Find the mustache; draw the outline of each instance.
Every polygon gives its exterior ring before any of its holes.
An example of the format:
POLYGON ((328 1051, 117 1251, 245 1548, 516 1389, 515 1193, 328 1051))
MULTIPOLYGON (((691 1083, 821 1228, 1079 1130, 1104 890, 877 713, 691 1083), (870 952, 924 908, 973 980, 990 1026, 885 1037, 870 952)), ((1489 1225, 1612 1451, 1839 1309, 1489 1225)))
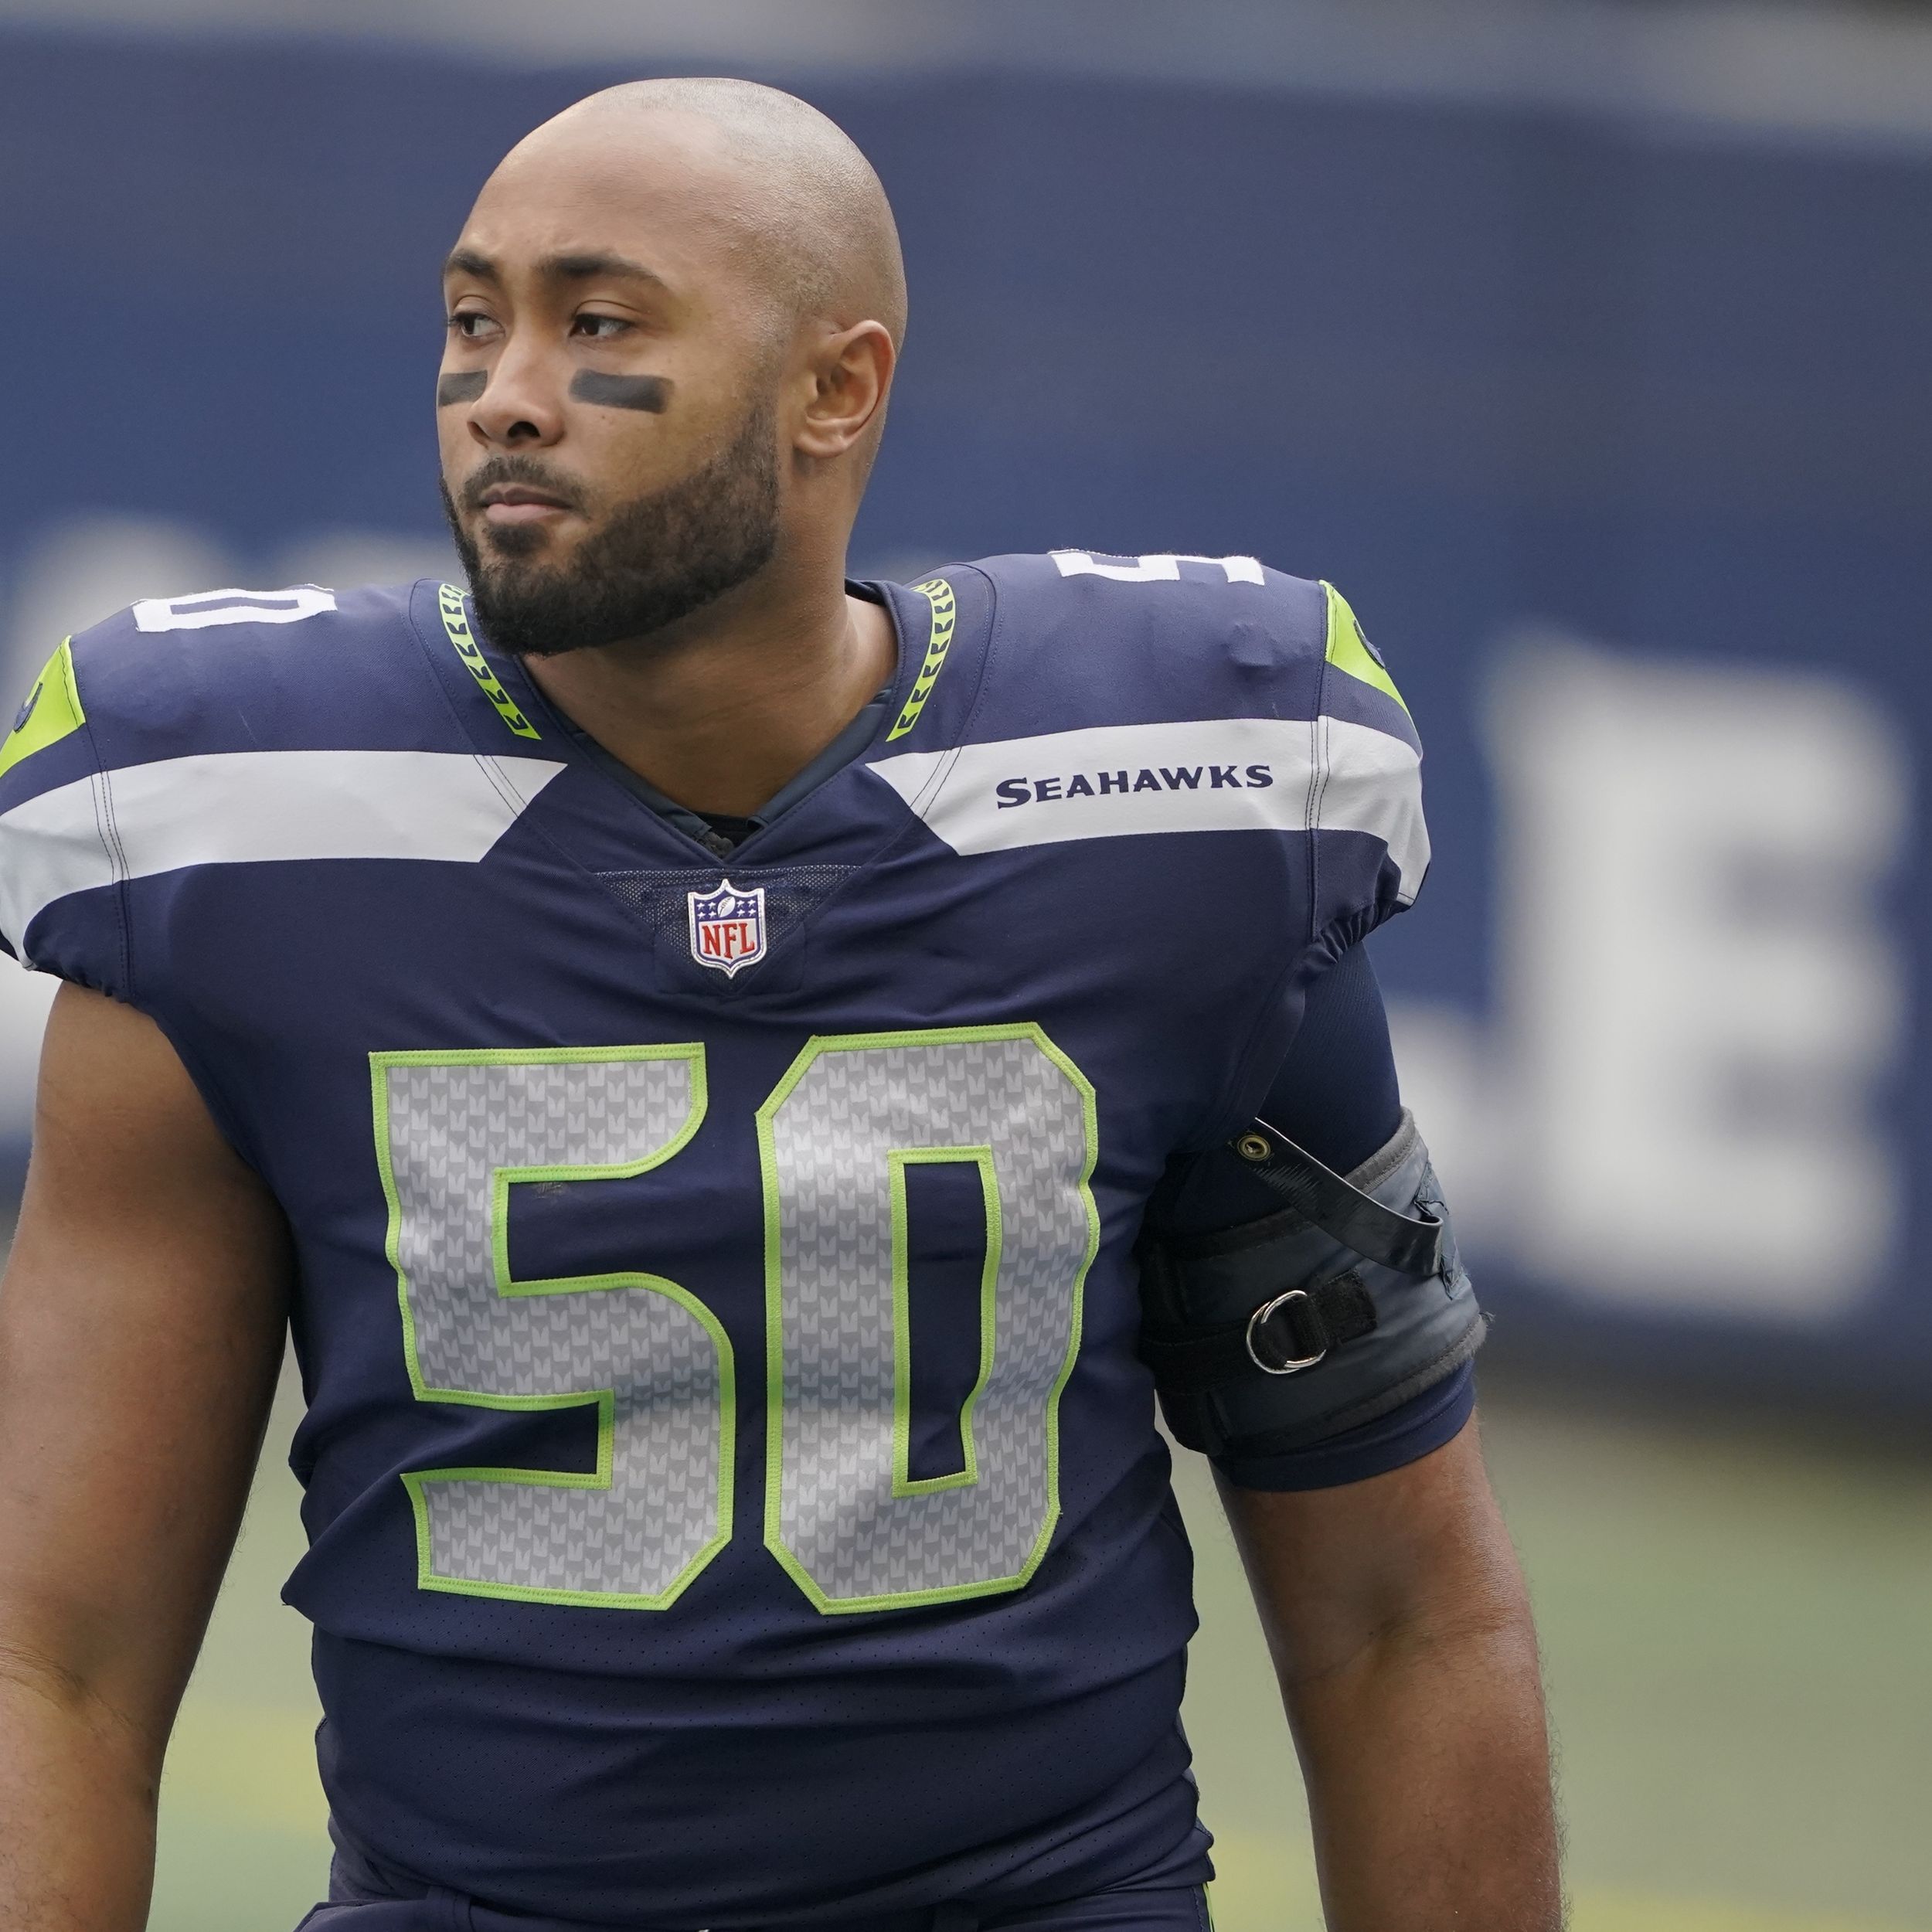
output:
POLYGON ((501 453, 487 458, 463 483, 461 501, 464 509, 474 514, 483 510, 482 496, 488 489, 500 485, 522 485, 553 496, 572 509, 582 510, 587 506, 586 493, 576 481, 551 469, 534 457, 517 453, 501 453))

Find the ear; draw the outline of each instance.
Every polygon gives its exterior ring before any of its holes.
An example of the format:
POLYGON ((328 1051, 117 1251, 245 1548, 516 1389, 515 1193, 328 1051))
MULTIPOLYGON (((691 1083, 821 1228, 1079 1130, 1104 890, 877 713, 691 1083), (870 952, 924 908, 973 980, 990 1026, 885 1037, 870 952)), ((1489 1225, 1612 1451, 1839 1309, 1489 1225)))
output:
POLYGON ((883 408, 896 360, 896 349, 884 325, 869 319, 825 338, 810 360, 813 385, 794 444, 802 455, 821 459, 840 456, 859 440, 883 408))

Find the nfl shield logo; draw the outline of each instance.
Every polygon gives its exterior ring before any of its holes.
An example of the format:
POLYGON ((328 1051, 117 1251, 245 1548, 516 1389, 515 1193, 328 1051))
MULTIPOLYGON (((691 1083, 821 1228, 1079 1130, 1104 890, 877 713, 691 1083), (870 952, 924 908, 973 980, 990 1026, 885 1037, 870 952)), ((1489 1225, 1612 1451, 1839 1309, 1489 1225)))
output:
POLYGON ((740 890, 726 879, 711 893, 688 893, 690 954, 700 964, 720 970, 730 977, 765 957, 767 948, 764 888, 740 890))

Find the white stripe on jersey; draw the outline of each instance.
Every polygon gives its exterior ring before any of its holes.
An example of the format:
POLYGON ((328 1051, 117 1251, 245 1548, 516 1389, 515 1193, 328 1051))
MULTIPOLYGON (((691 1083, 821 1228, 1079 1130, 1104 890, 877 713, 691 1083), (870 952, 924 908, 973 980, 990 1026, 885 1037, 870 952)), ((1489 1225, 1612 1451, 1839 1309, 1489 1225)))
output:
POLYGON ((1420 755, 1405 740, 1360 724, 1326 716, 1311 720, 1246 718, 1097 727, 888 757, 869 766, 955 852, 979 854, 1087 838, 1201 831, 1325 829, 1360 832, 1382 839, 1401 874, 1400 901, 1413 901, 1428 863, 1429 845, 1420 805, 1420 755))
POLYGON ((341 750, 210 753, 127 767, 75 781, 27 800, 0 816, 0 930, 19 952, 32 920, 55 900, 91 887, 203 865, 340 859, 480 862, 563 764, 543 760, 427 752, 341 750))

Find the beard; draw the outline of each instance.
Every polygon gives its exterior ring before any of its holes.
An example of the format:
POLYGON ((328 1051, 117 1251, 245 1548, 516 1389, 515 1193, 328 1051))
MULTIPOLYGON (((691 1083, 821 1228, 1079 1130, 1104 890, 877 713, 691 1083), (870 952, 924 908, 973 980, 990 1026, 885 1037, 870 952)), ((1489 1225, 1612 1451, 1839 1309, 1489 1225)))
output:
MULTIPOLYGON (((539 529, 516 526, 488 536, 488 559, 462 524, 446 481, 441 486, 443 503, 485 634, 496 647, 519 656, 547 656, 649 635, 670 626, 753 577, 774 555, 778 536, 778 479, 771 406, 759 403, 726 449, 676 483, 621 505, 580 541, 566 563, 546 566, 537 560, 548 536, 539 529)), ((583 494, 534 457, 508 451, 488 458, 463 485, 464 506, 478 510, 482 492, 495 485, 520 483, 555 494, 577 507, 583 494)))

